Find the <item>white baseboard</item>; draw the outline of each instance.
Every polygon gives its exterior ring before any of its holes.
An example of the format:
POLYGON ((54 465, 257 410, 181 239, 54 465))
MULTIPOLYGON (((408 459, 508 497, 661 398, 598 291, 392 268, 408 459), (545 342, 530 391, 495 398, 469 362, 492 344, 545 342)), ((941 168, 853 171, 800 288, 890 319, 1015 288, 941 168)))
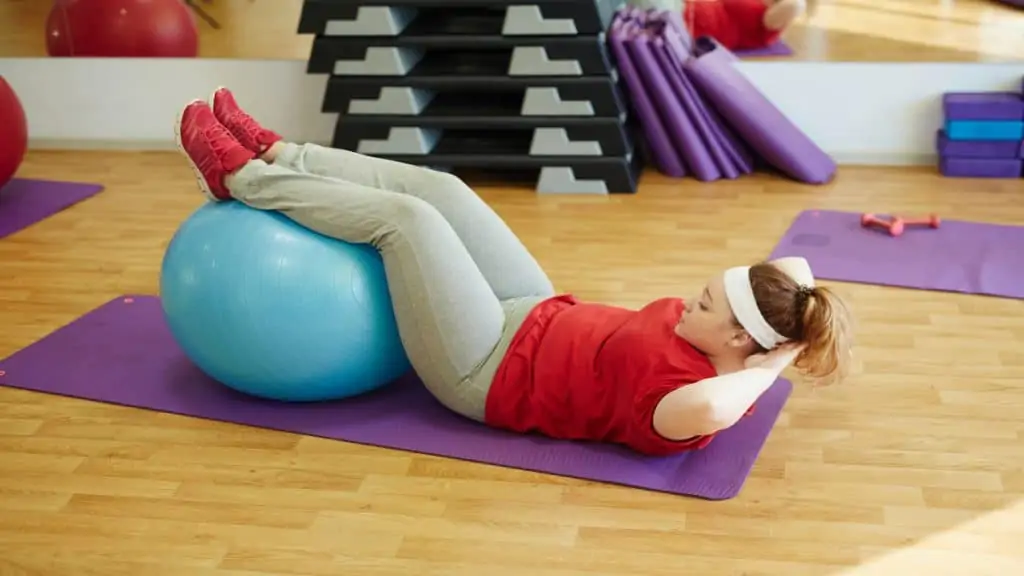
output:
POLYGON ((937 165, 938 157, 936 153, 908 153, 904 154, 884 153, 872 153, 844 152, 831 155, 837 164, 845 166, 914 166, 937 165))

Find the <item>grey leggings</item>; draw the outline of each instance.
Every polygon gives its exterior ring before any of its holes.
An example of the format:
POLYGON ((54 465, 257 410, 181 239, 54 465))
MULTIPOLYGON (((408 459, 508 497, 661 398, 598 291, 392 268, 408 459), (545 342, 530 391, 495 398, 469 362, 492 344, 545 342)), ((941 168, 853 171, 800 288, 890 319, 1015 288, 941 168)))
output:
POLYGON ((373 244, 382 256, 400 335, 412 366, 429 391, 446 407, 474 420, 483 421, 487 393, 496 370, 514 334, 531 308, 538 302, 555 294, 551 281, 508 225, 459 178, 442 172, 315 145, 287 144, 272 165, 259 160, 251 161, 228 181, 233 197, 256 209, 278 211, 305 227, 346 242, 373 244))

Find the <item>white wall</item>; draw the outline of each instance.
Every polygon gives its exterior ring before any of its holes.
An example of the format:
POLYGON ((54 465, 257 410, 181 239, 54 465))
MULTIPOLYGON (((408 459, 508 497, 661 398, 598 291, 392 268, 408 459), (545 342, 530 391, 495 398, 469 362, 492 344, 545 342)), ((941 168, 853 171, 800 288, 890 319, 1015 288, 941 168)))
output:
MULTIPOLYGON (((319 113, 327 77, 306 75, 304 61, 199 60, 43 59, 0 59, 0 70, 22 98, 29 120, 33 147, 92 147, 165 148, 171 145, 173 118, 183 104, 194 97, 204 98, 218 85, 229 85, 253 114, 292 140, 330 143, 335 116, 319 113)), ((906 63, 747 62, 740 65, 755 85, 799 126, 841 163, 882 164, 934 163, 934 133, 941 121, 940 98, 944 91, 1021 91, 1024 62, 1007 64, 985 63, 906 63)))

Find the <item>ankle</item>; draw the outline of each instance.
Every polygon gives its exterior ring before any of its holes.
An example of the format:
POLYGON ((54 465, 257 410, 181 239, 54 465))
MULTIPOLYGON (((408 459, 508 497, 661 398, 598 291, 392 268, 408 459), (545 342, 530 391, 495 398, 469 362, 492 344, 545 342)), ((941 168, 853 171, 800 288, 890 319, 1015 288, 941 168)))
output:
POLYGON ((229 194, 233 196, 231 192, 233 188, 233 185, 237 171, 224 174, 222 180, 222 184, 225 191, 229 194))
POLYGON ((269 164, 273 163, 282 151, 285 145, 284 141, 278 141, 273 144, 265 151, 259 155, 259 159, 260 159, 269 164))

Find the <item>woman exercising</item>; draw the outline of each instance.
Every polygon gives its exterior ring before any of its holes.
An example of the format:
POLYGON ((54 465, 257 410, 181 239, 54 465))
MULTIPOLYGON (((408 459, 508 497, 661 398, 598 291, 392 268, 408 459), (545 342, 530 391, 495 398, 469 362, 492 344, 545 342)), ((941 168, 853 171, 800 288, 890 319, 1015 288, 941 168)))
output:
POLYGON ((629 5, 641 9, 665 10, 681 14, 684 24, 692 37, 712 37, 728 50, 755 50, 765 48, 778 41, 782 35, 803 15, 815 11, 818 0, 629 0, 629 5))
POLYGON ((618 443, 648 455, 664 455, 706 446, 716 433, 740 420, 790 363, 814 378, 840 379, 844 374, 851 348, 845 306, 826 288, 815 287, 807 263, 799 258, 728 269, 710 279, 700 295, 686 303, 678 298, 660 298, 637 310, 580 301, 569 295, 557 295, 546 274, 505 222, 460 179, 445 173, 337 149, 288 143, 240 109, 230 91, 221 87, 208 102, 193 101, 184 108, 175 127, 178 143, 194 170, 201 190, 214 201, 238 200, 255 209, 278 211, 311 230, 351 243, 371 243, 381 254, 402 342, 416 373, 439 402, 461 415, 497 428, 558 438, 618 443))

